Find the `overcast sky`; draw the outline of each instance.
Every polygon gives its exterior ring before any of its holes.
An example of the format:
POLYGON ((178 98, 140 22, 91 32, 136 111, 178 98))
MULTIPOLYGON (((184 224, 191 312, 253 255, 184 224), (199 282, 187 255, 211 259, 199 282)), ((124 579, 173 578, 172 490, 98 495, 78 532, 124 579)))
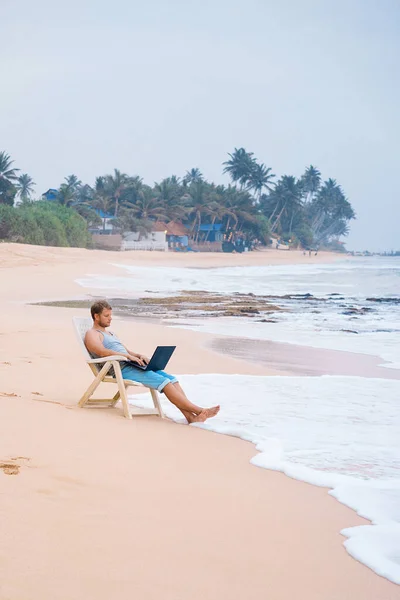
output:
POLYGON ((6 150, 21 170, 30 174, 37 184, 38 195, 50 187, 58 187, 65 176, 74 173, 84 182, 93 183, 96 175, 108 173, 117 168, 132 175, 139 174, 150 184, 172 174, 182 175, 192 167, 199 167, 209 180, 227 184, 221 165, 234 147, 244 147, 279 175, 290 174, 300 176, 309 163, 318 167, 325 179, 333 177, 341 184, 358 215, 346 245, 351 249, 400 249, 399 147, 400 127, 400 0, 112 0, 0 0, 0 150, 6 150))

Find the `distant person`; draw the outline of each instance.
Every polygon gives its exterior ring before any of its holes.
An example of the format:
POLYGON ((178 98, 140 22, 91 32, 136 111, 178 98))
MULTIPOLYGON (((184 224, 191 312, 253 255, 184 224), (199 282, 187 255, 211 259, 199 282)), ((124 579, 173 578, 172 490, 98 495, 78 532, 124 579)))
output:
POLYGON ((85 345, 91 355, 95 357, 104 357, 117 355, 126 357, 127 361, 120 364, 123 378, 138 382, 164 393, 169 400, 180 410, 189 423, 202 422, 216 415, 219 411, 219 405, 211 408, 202 408, 190 402, 187 398, 176 377, 163 371, 143 371, 134 367, 134 363, 141 365, 148 364, 149 360, 146 356, 139 354, 127 349, 114 333, 106 331, 112 320, 112 308, 107 301, 103 300, 94 303, 91 307, 91 314, 93 321, 93 327, 85 334, 85 345))

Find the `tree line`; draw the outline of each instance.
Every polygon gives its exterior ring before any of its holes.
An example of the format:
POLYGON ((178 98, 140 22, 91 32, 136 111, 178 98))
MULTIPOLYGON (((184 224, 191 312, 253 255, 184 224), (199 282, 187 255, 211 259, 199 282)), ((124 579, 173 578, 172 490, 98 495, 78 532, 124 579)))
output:
MULTIPOLYGON (((74 223, 89 229, 105 227, 107 216, 112 215, 115 229, 122 232, 131 231, 150 232, 155 221, 173 221, 185 224, 192 242, 207 242, 211 227, 204 229, 202 225, 222 224, 222 231, 267 245, 272 234, 284 241, 307 248, 314 247, 329 247, 337 249, 338 238, 348 234, 350 221, 355 218, 355 213, 341 186, 333 179, 322 180, 320 171, 313 165, 308 166, 300 179, 288 174, 277 178, 272 169, 259 161, 243 148, 235 148, 223 164, 222 172, 228 175, 231 181, 228 185, 217 184, 207 181, 198 168, 192 168, 182 177, 172 175, 149 187, 140 176, 130 176, 115 168, 113 173, 97 177, 93 185, 81 182, 76 175, 67 176, 57 190, 56 202, 33 201, 35 183, 31 177, 15 168, 9 155, 0 151, 0 210, 2 204, 22 215, 35 214, 39 221, 44 210, 48 221, 49 210, 65 226, 69 214, 74 223)), ((4 237, 4 210, 0 213, 0 238, 4 237)), ((77 243, 77 235, 72 242, 65 231, 62 246, 77 243)), ((89 245, 89 236, 79 234, 79 244, 89 245)), ((20 225, 15 221, 12 236, 20 225)), ((22 237, 28 241, 25 232, 22 237)))

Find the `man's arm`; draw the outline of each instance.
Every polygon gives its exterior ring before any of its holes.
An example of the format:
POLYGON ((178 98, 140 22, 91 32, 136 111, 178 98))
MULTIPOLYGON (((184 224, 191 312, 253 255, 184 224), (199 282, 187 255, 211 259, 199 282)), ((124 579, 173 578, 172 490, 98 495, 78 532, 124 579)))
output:
POLYGON ((142 354, 138 354, 128 349, 127 350, 130 356, 136 357, 136 359, 142 361, 146 364, 150 363, 149 362, 149 358, 142 354))
POLYGON ((104 347, 102 335, 98 332, 92 329, 89 329, 85 336, 85 343, 86 347, 90 353, 94 354, 100 357, 117 356, 124 356, 127 360, 137 362, 142 365, 144 364, 144 361, 137 355, 130 353, 128 349, 126 353, 109 350, 104 347))

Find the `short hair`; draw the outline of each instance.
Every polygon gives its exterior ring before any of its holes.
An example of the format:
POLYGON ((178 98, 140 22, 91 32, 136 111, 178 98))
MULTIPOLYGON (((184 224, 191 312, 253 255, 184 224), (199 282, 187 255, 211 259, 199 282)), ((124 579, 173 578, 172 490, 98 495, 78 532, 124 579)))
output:
POLYGON ((113 310, 110 304, 105 300, 99 300, 92 304, 91 309, 90 307, 91 314, 93 321, 96 314, 100 315, 105 309, 109 310, 113 310))

